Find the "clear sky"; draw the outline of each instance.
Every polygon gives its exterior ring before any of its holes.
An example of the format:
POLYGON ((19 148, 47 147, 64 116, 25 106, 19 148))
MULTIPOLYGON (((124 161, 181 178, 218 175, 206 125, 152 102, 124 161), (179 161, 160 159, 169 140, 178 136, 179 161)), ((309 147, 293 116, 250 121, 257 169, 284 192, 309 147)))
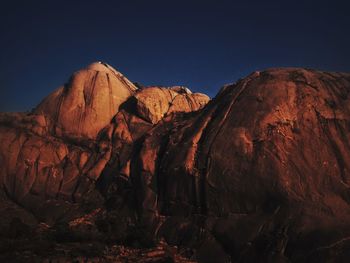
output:
POLYGON ((289 1, 249 1, 218 0, 212 1, 181 1, 123 0, 107 1, 103 0, 87 1, 70 0, 22 1, 2 1, 0 9, 0 85, 1 97, 0 111, 22 111, 29 110, 40 102, 42 98, 67 81, 71 73, 95 61, 105 61, 117 69, 132 81, 136 81, 146 85, 184 85, 195 91, 204 92, 213 97, 223 84, 233 82, 253 71, 273 67, 287 66, 312 68, 331 71, 350 71, 350 1, 289 1))

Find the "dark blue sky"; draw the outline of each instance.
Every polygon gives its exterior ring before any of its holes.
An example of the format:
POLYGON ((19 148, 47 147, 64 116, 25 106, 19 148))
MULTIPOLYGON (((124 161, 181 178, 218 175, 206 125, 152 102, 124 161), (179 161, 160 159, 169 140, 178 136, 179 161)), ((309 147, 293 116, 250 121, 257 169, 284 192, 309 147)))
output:
POLYGON ((332 71, 350 71, 350 5, 345 1, 248 1, 227 1, 223 0, 209 1, 166 1, 139 0, 109 1, 100 0, 96 1, 13 1, 7 4, 1 3, 0 12, 0 48, 1 56, 0 63, 1 111, 19 111, 30 110, 45 96, 67 80, 71 73, 94 61, 102 60, 112 65, 132 81, 137 81, 146 85, 185 85, 195 91, 199 91, 214 96, 223 84, 235 81, 253 71, 270 67, 285 66, 293 66, 313 68, 332 71))

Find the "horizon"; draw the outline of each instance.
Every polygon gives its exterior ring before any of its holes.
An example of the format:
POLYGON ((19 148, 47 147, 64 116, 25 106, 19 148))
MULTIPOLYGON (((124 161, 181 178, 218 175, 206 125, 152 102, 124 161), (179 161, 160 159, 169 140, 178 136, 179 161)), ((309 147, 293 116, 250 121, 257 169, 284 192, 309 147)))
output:
POLYGON ((97 4, 92 1, 63 1, 51 3, 40 1, 4 4, 0 18, 1 32, 4 41, 0 44, 3 58, 0 62, 1 111, 27 111, 39 104, 41 100, 67 81, 72 73, 96 61, 103 61, 109 64, 131 81, 140 83, 146 86, 156 85, 169 86, 179 85, 214 97, 223 85, 237 81, 255 71, 260 71, 270 68, 293 67, 309 68, 323 71, 350 72, 350 36, 349 32, 350 18, 347 13, 349 4, 344 1, 336 1, 331 4, 321 0, 317 4, 298 2, 289 3, 248 1, 244 3, 221 0, 220 3, 212 1, 201 2, 197 1, 170 1, 166 3, 159 1, 134 1, 125 3, 121 1, 102 1, 97 4))

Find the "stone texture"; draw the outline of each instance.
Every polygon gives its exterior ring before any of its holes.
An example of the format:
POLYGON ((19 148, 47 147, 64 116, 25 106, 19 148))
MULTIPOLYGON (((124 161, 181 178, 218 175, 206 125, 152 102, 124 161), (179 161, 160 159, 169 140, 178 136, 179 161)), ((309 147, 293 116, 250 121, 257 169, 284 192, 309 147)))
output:
POLYGON ((21 245, 18 249, 24 249, 30 236, 36 245, 46 239, 46 249, 52 251, 70 239, 72 252, 78 243, 93 242, 94 254, 90 257, 105 257, 101 244, 119 243, 156 249, 144 250, 135 260, 175 260, 174 252, 156 248, 159 242, 188 258, 202 262, 316 262, 324 261, 345 262, 349 259, 350 215, 349 183, 350 177, 350 73, 332 73, 294 68, 268 70, 254 73, 234 84, 224 86, 212 101, 204 94, 193 93, 183 87, 152 87, 137 89, 119 73, 106 64, 95 63, 73 76, 68 85, 50 95, 32 113, 0 113, 0 178, 2 186, 0 193, 0 210, 8 213, 0 222, 4 234, 0 239, 3 248, 8 247, 14 237, 21 245))
POLYGON ((90 139, 95 139, 99 131, 110 122, 113 116, 117 113, 120 106, 129 97, 134 94, 137 88, 120 73, 107 64, 99 62, 90 65, 85 69, 76 72, 65 86, 61 87, 44 99, 34 111, 36 114, 43 114, 51 120, 54 126, 54 131, 58 136, 75 137, 86 137, 90 139))
MULTIPOLYGON (((216 218, 211 232, 234 259, 246 259, 254 262, 264 256, 262 261, 288 260, 302 262, 310 251, 318 255, 324 249, 331 249, 333 242, 345 242, 350 234, 348 224, 350 211, 348 195, 349 191, 350 137, 350 74, 328 73, 299 69, 273 69, 262 72, 257 72, 233 85, 223 88, 217 96, 204 110, 190 118, 172 119, 157 126, 152 134, 148 133, 140 153, 140 183, 145 189, 140 198, 145 222, 156 220, 158 214, 173 217, 187 217, 198 214, 216 218)), ((199 223, 200 227, 207 228, 204 223, 199 223)), ((342 250, 340 258, 347 252, 342 250)))
MULTIPOLYGON (((30 113, 0 113, 0 159, 1 163, 0 176, 4 191, 9 198, 21 206, 29 210, 46 223, 53 223, 60 218, 66 220, 82 215, 81 203, 86 203, 90 210, 95 209, 101 204, 101 196, 95 185, 97 181, 100 189, 109 188, 116 177, 126 179, 130 176, 131 158, 134 152, 135 145, 146 132, 152 128, 152 123, 146 121, 138 116, 135 102, 137 93, 143 92, 148 89, 138 90, 121 74, 108 65, 100 62, 91 64, 86 68, 75 73, 64 88, 54 92, 46 98, 30 113)), ((178 107, 176 111, 182 110, 178 107)))
POLYGON ((171 113, 176 112, 187 112, 196 111, 200 109, 210 101, 209 97, 204 94, 198 93, 191 93, 188 89, 181 87, 176 86, 171 88, 152 87, 146 88, 142 90, 135 95, 137 108, 137 112, 140 117, 154 124, 158 123, 163 117, 171 113))

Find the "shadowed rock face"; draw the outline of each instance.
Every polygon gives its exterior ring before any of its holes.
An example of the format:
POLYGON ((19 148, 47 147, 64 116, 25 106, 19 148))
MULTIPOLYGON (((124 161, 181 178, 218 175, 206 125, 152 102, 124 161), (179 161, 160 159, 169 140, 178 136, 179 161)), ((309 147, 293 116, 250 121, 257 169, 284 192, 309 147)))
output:
MULTIPOLYGON (((170 124, 176 132, 161 133, 160 140, 167 141, 157 166, 162 170, 158 172, 161 187, 167 189, 163 197, 164 209, 171 213, 173 207, 180 206, 183 213, 201 212, 208 215, 223 216, 233 213, 249 213, 273 201, 274 197, 280 201, 302 202, 307 201, 332 207, 335 212, 343 213, 347 206, 350 157, 349 139, 350 105, 348 98, 349 86, 349 75, 341 74, 331 74, 295 69, 284 69, 255 73, 234 85, 225 87, 211 103, 199 114, 180 122, 178 126, 170 124), (329 200, 330 195, 334 196, 329 200), (178 186, 183 183, 183 187, 178 186)), ((155 136, 148 134, 141 152, 148 153, 147 142, 155 140, 155 136)), ((143 161, 149 167, 150 159, 143 161)), ((161 125, 154 129, 164 129, 161 125)), ((157 174, 154 170, 149 174, 157 174)))
POLYGON ((269 70, 252 74, 234 84, 225 86, 212 101, 204 94, 192 93, 184 87, 165 88, 151 87, 139 90, 119 73, 106 64, 94 63, 84 70, 75 73, 68 84, 47 97, 32 113, 0 114, 0 154, 4 207, 21 205, 10 213, 36 230, 39 222, 46 222, 49 232, 61 233, 57 223, 68 223, 65 232, 83 239, 124 243, 137 242, 142 246, 150 245, 163 237, 169 246, 177 245, 187 256, 202 262, 318 262, 325 260, 340 262, 349 260, 350 220, 349 190, 350 172, 350 73, 331 73, 294 68, 269 70))

